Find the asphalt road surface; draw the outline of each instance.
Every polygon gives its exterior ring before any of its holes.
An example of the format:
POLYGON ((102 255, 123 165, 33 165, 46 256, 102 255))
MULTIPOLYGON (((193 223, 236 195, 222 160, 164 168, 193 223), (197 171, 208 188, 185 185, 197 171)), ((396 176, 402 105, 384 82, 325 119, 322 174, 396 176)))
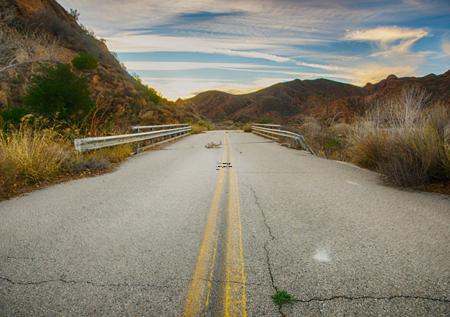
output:
POLYGON ((377 174, 348 164, 317 158, 305 152, 286 148, 264 138, 247 133, 217 131, 187 137, 160 150, 146 152, 130 159, 110 174, 67 182, 0 203, 0 316, 450 316, 450 201, 448 196, 401 190, 383 185, 377 174), (283 290, 294 296, 296 300, 279 308, 270 297, 283 290), (223 143, 220 148, 208 149, 204 146, 211 141, 223 143))

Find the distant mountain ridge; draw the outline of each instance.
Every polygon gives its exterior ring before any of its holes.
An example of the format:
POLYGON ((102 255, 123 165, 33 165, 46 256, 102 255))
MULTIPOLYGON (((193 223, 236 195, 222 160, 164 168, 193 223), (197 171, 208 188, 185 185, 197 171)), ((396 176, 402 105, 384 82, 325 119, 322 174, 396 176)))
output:
POLYGON ((440 76, 432 74, 422 77, 407 77, 401 78, 391 75, 375 84, 371 84, 361 87, 325 79, 307 80, 295 80, 276 84, 252 93, 237 95, 219 91, 209 91, 203 92, 189 99, 178 101, 182 105, 191 107, 200 114, 214 121, 232 120, 244 122, 255 121, 287 122, 296 120, 305 115, 334 115, 346 120, 352 117, 357 113, 361 113, 377 100, 393 97, 398 94, 405 88, 411 86, 417 86, 426 90, 430 95, 430 103, 442 102, 450 107, 450 70, 440 76))

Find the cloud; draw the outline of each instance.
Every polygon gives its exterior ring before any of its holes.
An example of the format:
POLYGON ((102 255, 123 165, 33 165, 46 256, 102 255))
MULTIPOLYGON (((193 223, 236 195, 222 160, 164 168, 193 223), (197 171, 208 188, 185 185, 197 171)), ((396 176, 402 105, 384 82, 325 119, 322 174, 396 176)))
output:
POLYGON ((441 48, 444 54, 447 54, 445 55, 450 56, 450 40, 448 39, 443 39, 441 46, 441 48))
POLYGON ((209 89, 224 89, 238 91, 258 88, 258 84, 271 84, 274 80, 265 77, 276 77, 284 80, 322 77, 360 84, 381 79, 392 73, 402 76, 422 74, 429 71, 438 72, 448 66, 439 59, 450 55, 450 43, 448 39, 441 40, 448 28, 445 23, 449 13, 448 1, 442 0, 363 1, 269 0, 198 0, 182 1, 130 0, 125 2, 117 0, 58 0, 66 9, 75 8, 81 12, 80 21, 100 37, 105 38, 110 49, 117 52, 140 52, 140 57, 147 52, 164 52, 160 54, 149 54, 142 59, 153 63, 145 63, 138 61, 126 62, 129 69, 148 75, 153 70, 161 76, 174 75, 172 83, 166 78, 150 82, 171 98, 190 95, 194 91, 209 89), (207 76, 208 80, 201 79, 181 80, 187 73, 207 76), (432 34, 434 39, 420 41, 420 51, 418 41, 432 34), (195 72, 189 70, 202 69, 206 66, 208 70, 195 72), (215 55, 209 61, 207 54, 215 55), (257 83, 256 77, 264 78, 257 83), (178 63, 167 63, 174 60, 178 63))
POLYGON ((401 40, 410 39, 414 38, 419 39, 427 35, 429 33, 423 29, 402 28, 398 27, 378 27, 372 29, 358 30, 347 32, 345 39, 350 40, 355 40, 376 41, 384 43, 388 43, 397 40, 401 40))
POLYGON ((313 63, 300 62, 296 62, 296 65, 301 66, 309 67, 310 68, 314 68, 332 71, 342 71, 349 70, 349 68, 347 67, 332 65, 321 64, 313 63))
POLYGON ((208 69, 234 69, 232 70, 241 69, 243 70, 248 69, 277 69, 277 67, 272 66, 255 64, 249 63, 227 63, 205 62, 194 62, 172 61, 168 62, 152 61, 128 61, 124 63, 128 70, 134 70, 145 71, 149 70, 158 71, 174 71, 172 70, 181 71, 185 70, 208 69))
POLYGON ((184 12, 180 13, 176 16, 176 20, 184 22, 203 21, 213 20, 218 18, 227 17, 232 17, 245 15, 245 11, 223 11, 219 12, 203 11, 197 11, 193 12, 184 12))
POLYGON ((394 74, 400 77, 409 76, 414 75, 416 71, 415 67, 406 65, 404 66, 388 66, 381 64, 364 64, 354 68, 352 74, 352 78, 351 82, 356 85, 363 86, 367 83, 375 83, 381 80, 386 78, 389 74, 394 74))
POLYGON ((413 44, 422 38, 428 35, 428 31, 422 28, 404 28, 393 26, 388 27, 379 27, 370 29, 356 30, 347 32, 344 38, 345 40, 356 41, 368 41, 377 43, 381 51, 374 53, 373 56, 387 56, 397 54, 408 53, 413 44))
POLYGON ((238 56, 250 58, 256 58, 279 62, 286 62, 290 60, 289 58, 272 54, 265 52, 257 51, 264 49, 269 50, 273 45, 256 40, 251 40, 243 41, 237 38, 215 38, 193 37, 168 36, 154 35, 149 34, 143 35, 121 34, 114 37, 106 38, 108 46, 112 51, 119 52, 187 52, 211 53, 222 54, 232 56, 238 56))

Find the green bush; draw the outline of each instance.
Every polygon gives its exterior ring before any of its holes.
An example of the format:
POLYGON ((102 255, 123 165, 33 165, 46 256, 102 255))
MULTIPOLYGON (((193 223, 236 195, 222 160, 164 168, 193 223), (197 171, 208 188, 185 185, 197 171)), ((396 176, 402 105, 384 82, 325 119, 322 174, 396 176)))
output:
POLYGON ((90 98, 87 81, 73 73, 69 65, 61 64, 53 67, 44 67, 41 72, 33 77, 31 86, 27 94, 24 99, 26 106, 35 113, 42 115, 51 119, 61 119, 70 122, 79 122, 94 108, 94 104, 90 98))
POLYGON ((77 69, 82 71, 84 70, 88 70, 96 68, 98 64, 97 58, 91 54, 90 53, 82 52, 76 57, 72 60, 72 65, 77 69))
POLYGON ((8 107, 2 111, 0 111, 0 121, 3 121, 3 124, 1 124, 0 123, 0 128, 4 124, 12 124, 16 125, 20 124, 22 117, 29 113, 25 108, 16 106, 10 106, 8 107))

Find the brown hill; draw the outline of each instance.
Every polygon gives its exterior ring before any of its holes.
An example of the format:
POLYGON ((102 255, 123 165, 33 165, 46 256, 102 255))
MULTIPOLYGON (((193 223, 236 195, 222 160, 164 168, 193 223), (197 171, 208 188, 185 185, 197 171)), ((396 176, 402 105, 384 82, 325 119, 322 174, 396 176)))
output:
POLYGON ((108 49, 102 40, 97 39, 93 33, 77 22, 77 14, 73 12, 69 13, 54 0, 0 0, 0 109, 8 105, 20 105, 31 79, 32 74, 39 70, 39 64, 68 63, 81 52, 86 52, 95 56, 98 60, 98 68, 78 73, 90 82, 92 98, 97 104, 97 117, 105 124, 112 124, 125 128, 134 123, 155 123, 178 122, 196 118, 193 113, 181 108, 166 100, 149 96, 148 90, 129 74, 108 49))
POLYGON ((352 85, 324 79, 310 80, 296 80, 277 84, 252 93, 236 95, 218 91, 207 91, 187 100, 179 101, 183 105, 192 107, 200 114, 214 121, 231 120, 246 122, 250 121, 277 122, 283 123, 296 121, 305 115, 312 115, 322 117, 332 117, 347 120, 357 113, 361 113, 377 100, 397 96, 404 88, 415 86, 425 89, 430 95, 430 103, 437 102, 443 102, 450 106, 450 71, 440 75, 430 75, 419 78, 412 77, 398 78, 392 75, 376 84, 368 84, 364 87, 359 87, 352 85))

